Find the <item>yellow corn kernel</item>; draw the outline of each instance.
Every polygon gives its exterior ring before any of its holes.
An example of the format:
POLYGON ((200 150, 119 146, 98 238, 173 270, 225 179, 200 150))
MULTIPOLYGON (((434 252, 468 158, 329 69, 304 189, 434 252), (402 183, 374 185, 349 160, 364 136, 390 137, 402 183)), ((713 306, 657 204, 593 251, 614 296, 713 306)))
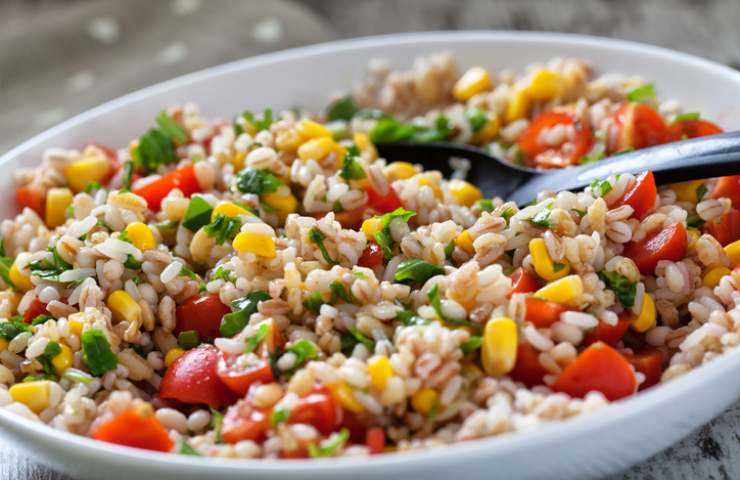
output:
POLYGON ((46 380, 18 383, 10 387, 9 393, 13 400, 24 404, 35 413, 39 413, 49 406, 50 394, 50 382, 46 380))
POLYGON ((564 304, 571 302, 584 293, 583 285, 581 277, 577 275, 569 275, 546 285, 535 292, 534 297, 538 298, 564 304))
POLYGON ((70 333, 75 334, 73 335, 81 336, 84 328, 84 314, 81 312, 75 313, 68 316, 67 321, 68 326, 70 333))
POLYGON ((464 230, 456 237, 455 241, 455 245, 459 247, 463 250, 469 254, 473 254, 474 252, 473 240, 468 230, 464 230))
POLYGON ((70 163, 64 169, 64 175, 68 184, 73 191, 78 192, 82 191, 89 183, 94 182, 100 183, 106 176, 109 173, 110 165, 107 159, 102 153, 96 152, 85 155, 80 159, 70 163))
POLYGON ((393 371, 391 363, 388 357, 384 355, 379 355, 372 358, 368 362, 368 371, 370 378, 371 384, 376 390, 381 391, 384 389, 389 378, 393 375, 393 371))
POLYGON ((396 180, 404 180, 412 177, 418 173, 414 165, 408 162, 400 161, 389 163, 383 170, 384 175, 392 182, 396 180))
POLYGON ((466 181, 461 179, 453 179, 448 184, 449 192, 456 200, 461 205, 470 206, 482 198, 482 193, 478 188, 466 181))
POLYGON ((719 283, 721 278, 727 275, 731 275, 731 271, 728 267, 719 266, 711 269, 705 274, 703 278, 703 282, 704 286, 712 288, 716 287, 719 283))
POLYGON ((656 322, 656 309, 653 297, 649 294, 645 293, 641 312, 633 322, 631 326, 635 330, 639 332, 645 332, 654 326, 656 322))
POLYGON ((244 253, 253 253, 260 256, 271 258, 276 257, 276 247, 273 238, 267 235, 256 234, 252 233, 242 232, 236 236, 232 244, 233 247, 236 251, 244 253))
POLYGON ((361 226, 361 230, 365 235, 368 240, 373 240, 375 234, 380 230, 381 224, 381 219, 378 217, 372 217, 363 221, 361 226))
POLYGON ((438 403, 438 393, 433 389, 427 387, 419 390, 411 397, 411 404, 415 411, 425 416, 429 415, 438 403))
POLYGON ((730 260, 733 267, 740 263, 740 240, 731 243, 725 246, 724 249, 725 252, 728 256, 730 260))
POLYGON ((435 182, 426 177, 421 177, 418 182, 420 187, 423 186, 427 186, 431 188, 435 196, 439 199, 443 199, 443 193, 438 183, 435 182))
POLYGON ((507 123, 509 123, 519 119, 525 118, 528 114, 530 106, 530 100, 525 89, 519 88, 515 88, 511 94, 505 116, 507 123))
POLYGON ((332 135, 331 131, 325 126, 319 123, 306 119, 305 119, 297 124, 297 132, 303 139, 308 140, 310 139, 327 137, 331 139, 332 135))
POLYGON ((286 195, 281 195, 273 192, 263 195, 264 202, 274 209, 280 218, 280 223, 282 224, 290 213, 296 213, 298 204, 296 197, 290 193, 286 195))
POLYGON ((698 201, 697 190, 704 182, 703 180, 695 180, 691 181, 676 183, 671 185, 671 189, 676 193, 677 200, 680 201, 695 203, 698 201))
POLYGON ((492 83, 490 75, 484 67, 477 66, 469 69, 458 79, 453 88, 453 94, 456 99, 460 101, 465 101, 475 95, 491 88, 492 83))
POLYGON ((51 362, 54 368, 57 375, 61 376, 66 369, 72 366, 72 362, 73 358, 72 350, 67 345, 60 343, 61 351, 58 355, 53 358, 51 362))
POLYGON ((567 275, 570 271, 570 266, 568 260, 564 259, 556 266, 551 259, 546 247, 545 242, 542 238, 535 238, 530 241, 529 246, 529 250, 532 257, 532 261, 536 272, 540 277, 548 281, 557 280, 567 275))
POLYGON ((118 321, 141 322, 142 316, 142 311, 140 306, 125 290, 117 290, 108 295, 107 304, 112 313, 114 318, 118 321))
POLYGON ((10 279, 13 283, 16 288, 23 291, 27 291, 35 287, 31 281, 30 276, 25 274, 20 271, 14 263, 11 267, 9 271, 9 275, 10 279))
POLYGON ((277 148, 277 150, 294 152, 300 145, 303 140, 296 129, 285 129, 277 133, 275 140, 275 144, 277 148))
POLYGON ((332 393, 333 397, 338 401, 343 408, 355 413, 361 413, 365 408, 354 397, 352 388, 343 381, 338 383, 327 386, 332 393))
POLYGON ((306 161, 311 159, 318 160, 322 159, 334 151, 336 144, 331 137, 321 137, 319 138, 314 138, 302 144, 298 149, 298 155, 301 160, 306 161))
POLYGON ((211 220, 213 220, 220 214, 221 214, 227 217, 236 217, 240 215, 252 215, 249 211, 242 207, 234 203, 230 202, 222 202, 217 205, 214 209, 212 213, 211 220))
POLYGON ((6 350, 9 342, 4 338, 2 337, 0 337, 0 352, 6 350))
POLYGON ((134 246, 143 251, 152 249, 156 247, 156 242, 153 234, 150 228, 142 222, 135 222, 129 224, 124 230, 128 239, 132 242, 134 246))
POLYGON ((481 355, 483 368, 488 375, 495 376, 505 375, 512 370, 515 364, 516 360, 518 345, 517 327, 516 322, 507 317, 498 317, 487 322, 484 329, 483 342, 481 348, 481 355))
POLYGON ((378 158, 378 154, 377 150, 375 146, 371 141, 367 133, 357 132, 353 134, 353 140, 355 144, 360 151, 369 155, 371 160, 374 160, 378 158))
POLYGON ((238 151, 234 155, 233 159, 234 171, 237 172, 243 169, 245 165, 246 152, 238 151))
POLYGON ((475 132, 471 140, 471 143, 478 145, 493 141, 497 136, 500 129, 500 122, 497 116, 489 114, 489 120, 481 129, 475 132))
POLYGON ((169 350, 165 356, 164 361, 166 367, 170 367, 177 359, 185 353, 184 349, 176 347, 169 350))
POLYGON ((337 168, 341 168, 343 166, 344 160, 347 154, 347 149, 339 143, 335 142, 332 150, 335 156, 337 164, 337 168))
POLYGON ((695 255, 696 251, 696 242, 700 238, 701 232, 697 229, 690 226, 687 230, 687 237, 688 243, 686 251, 686 257, 695 255))
POLYGON ((65 187, 62 188, 50 188, 46 197, 45 220, 46 225, 50 228, 54 228, 65 223, 66 219, 66 214, 67 208, 71 205, 73 197, 72 191, 65 187))
POLYGON ((562 96, 564 92, 566 85, 565 79, 557 72, 547 69, 538 69, 532 76, 527 91, 530 98, 534 100, 548 100, 562 96))

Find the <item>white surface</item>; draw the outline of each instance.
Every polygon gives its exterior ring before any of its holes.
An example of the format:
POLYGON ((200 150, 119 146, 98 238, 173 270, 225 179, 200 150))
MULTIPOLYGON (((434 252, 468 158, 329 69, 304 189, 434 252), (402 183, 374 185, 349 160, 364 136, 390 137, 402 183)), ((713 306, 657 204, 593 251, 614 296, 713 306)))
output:
MULTIPOLYGON (((0 433, 35 457, 67 472, 91 478, 154 478, 183 480, 193 478, 302 478, 308 475, 324 479, 369 478, 448 478, 452 470, 457 478, 580 478, 618 471, 665 448, 726 408, 740 393, 740 382, 735 382, 735 373, 740 365, 740 351, 734 351, 673 382, 611 406, 599 414, 547 426, 532 432, 498 437, 431 450, 359 459, 332 459, 328 461, 229 461, 154 453, 115 446, 60 432, 0 411, 0 433)), ((7 172, 20 165, 37 164, 44 149, 51 146, 77 147, 91 140, 120 147, 147 128, 158 111, 168 105, 190 101, 200 103, 205 114, 229 117, 244 109, 287 108, 298 104, 314 109, 322 107, 333 92, 346 89, 361 76, 370 57, 384 56, 397 66, 408 66, 416 55, 445 50, 454 52, 463 66, 481 63, 493 69, 516 68, 556 56, 573 56, 591 61, 598 71, 615 71, 640 75, 656 83, 661 98, 678 98, 688 111, 698 110, 728 129, 740 127, 740 74, 723 66, 657 48, 625 42, 565 35, 479 32, 460 32, 389 36, 334 43, 253 58, 183 77, 116 100, 68 121, 27 142, 0 158, 0 164, 7 172)), ((14 214, 11 175, 0 177, 0 188, 8 199, 0 208, 2 218, 14 214)))

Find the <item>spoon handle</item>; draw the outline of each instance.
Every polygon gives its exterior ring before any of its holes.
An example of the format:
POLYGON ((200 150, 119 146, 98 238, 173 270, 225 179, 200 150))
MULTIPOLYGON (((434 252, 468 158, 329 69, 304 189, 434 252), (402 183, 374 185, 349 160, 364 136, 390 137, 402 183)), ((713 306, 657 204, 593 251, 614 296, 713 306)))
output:
POLYGON ((536 175, 524 182, 510 194, 509 199, 521 204, 528 202, 537 196, 540 191, 578 190, 587 186, 597 179, 604 179, 612 175, 623 173, 636 174, 646 170, 652 170, 658 185, 721 176, 740 174, 740 132, 730 132, 725 134, 703 137, 654 147, 617 155, 595 163, 567 169, 550 171, 541 175, 536 175))

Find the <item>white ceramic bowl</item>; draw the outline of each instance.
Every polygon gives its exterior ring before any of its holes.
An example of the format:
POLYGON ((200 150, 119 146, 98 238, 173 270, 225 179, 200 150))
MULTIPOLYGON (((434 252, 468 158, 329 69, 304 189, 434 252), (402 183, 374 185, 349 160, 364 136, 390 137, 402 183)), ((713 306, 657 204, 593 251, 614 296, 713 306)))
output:
MULTIPOLYGON (((728 407, 740 395, 740 351, 736 350, 677 380, 612 405, 600 413, 546 426, 531 432, 513 434, 422 451, 365 458, 332 459, 327 461, 225 460, 154 453, 102 443, 58 431, 0 410, 0 432, 11 444, 26 451, 33 458, 79 477, 117 479, 290 479, 310 477, 315 479, 444 478, 560 478, 580 478, 616 472, 644 459, 675 442, 728 407)), ((561 34, 486 32, 450 32, 385 36, 325 44, 256 57, 195 73, 122 97, 69 120, 28 141, 0 158, 0 167, 7 172, 18 166, 39 163, 43 150, 51 146, 78 147, 90 140, 120 147, 149 127, 156 113, 166 106, 195 100, 206 115, 230 117, 245 109, 288 108, 297 105, 319 110, 334 92, 347 89, 363 75, 368 59, 383 56, 399 67, 409 66, 416 56, 441 51, 453 51, 462 67, 480 63, 494 70, 505 68, 520 69, 528 63, 565 55, 589 60, 598 71, 637 74, 656 83, 661 99, 678 98, 687 111, 698 111, 728 129, 740 128, 740 73, 702 59, 654 47, 627 42, 561 34)), ((0 219, 14 214, 12 175, 0 176, 4 202, 0 206, 0 219)))

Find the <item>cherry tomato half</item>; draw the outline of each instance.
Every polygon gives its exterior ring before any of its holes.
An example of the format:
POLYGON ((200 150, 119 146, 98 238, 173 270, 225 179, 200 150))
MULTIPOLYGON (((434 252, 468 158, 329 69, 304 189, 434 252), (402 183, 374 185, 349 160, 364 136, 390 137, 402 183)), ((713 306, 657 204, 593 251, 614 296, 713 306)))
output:
POLYGON ((330 392, 326 389, 322 387, 316 389, 308 395, 300 399, 292 409, 287 423, 296 424, 308 424, 313 426, 324 435, 328 435, 334 431, 337 426, 341 423, 342 417, 342 412, 335 402, 330 392))
POLYGON ((175 332, 177 334, 183 331, 196 330, 201 341, 220 336, 219 329, 223 316, 231 312, 231 310, 228 306, 223 304, 217 294, 211 294, 202 297, 195 296, 188 299, 176 308, 176 320, 177 320, 175 332))
POLYGON ((374 242, 370 242, 363 252, 359 259, 358 264, 361 266, 371 268, 381 265, 383 265, 385 257, 383 252, 381 248, 378 244, 374 242))
POLYGON ((511 276, 512 286, 505 298, 510 299, 513 294, 518 293, 530 293, 536 291, 539 287, 536 276, 520 267, 513 272, 511 276))
POLYGON ((252 384, 259 383, 270 383, 273 379, 272 368, 269 361, 260 358, 253 354, 244 354, 236 356, 227 356, 223 352, 219 352, 219 357, 217 367, 217 373, 220 380, 229 388, 238 395, 243 397, 247 392, 252 384))
POLYGON ((718 178, 715 186, 711 193, 711 198, 720 198, 725 197, 730 199, 734 208, 740 209, 740 175, 735 176, 727 176, 718 178))
POLYGON ((257 442, 261 442, 266 436, 267 432, 270 427, 269 416, 269 411, 255 407, 247 400, 242 399, 228 409, 224 416, 221 428, 221 433, 223 440, 229 443, 236 443, 243 440, 249 440, 257 442))
POLYGON ((635 319, 635 315, 631 311, 626 311, 619 315, 618 320, 616 325, 610 325, 602 321, 599 322, 598 326, 587 335, 584 340, 584 345, 590 345, 597 342, 602 342, 614 346, 621 340, 635 319))
POLYGON ((520 343, 517 350, 516 361, 513 370, 508 374, 512 379, 522 383, 531 388, 537 385, 542 385, 544 376, 547 372, 538 360, 539 352, 531 345, 527 343, 520 343))
POLYGON ((634 185, 616 202, 615 206, 630 205, 634 210, 633 217, 640 219, 648 212, 655 208, 657 195, 657 189, 652 171, 646 171, 638 176, 634 185))
POLYGON ((631 366, 627 360, 618 352, 611 347, 603 343, 595 343, 587 348, 569 365, 565 369, 551 387, 553 391, 563 392, 574 397, 582 398, 592 391, 601 392, 608 400, 613 401, 632 395, 637 389, 637 382, 631 366))
POLYGON ((593 144, 593 135, 589 126, 571 114, 563 112, 546 112, 534 119, 522 133, 518 140, 519 145, 524 154, 527 165, 539 168, 561 168, 578 164, 580 160, 591 148, 593 144), (543 141, 543 135, 547 130, 557 126, 567 127, 572 133, 563 136, 562 141, 554 146, 543 141))
POLYGON ((211 345, 205 344, 194 349, 188 350, 173 363, 167 370, 161 382, 159 396, 164 399, 171 399, 190 404, 207 404, 214 408, 232 404, 237 398, 236 394, 231 391, 220 379, 217 372, 217 368, 219 356, 219 351, 211 345))
POLYGON ((662 117, 655 109, 648 105, 640 103, 623 103, 612 116, 612 123, 607 136, 607 151, 611 154, 630 149, 640 149, 664 143, 667 137, 667 127, 662 117))
POLYGON ((723 246, 727 245, 735 241, 740 239, 740 212, 733 208, 719 217, 711 220, 705 223, 704 228, 706 232, 713 236, 723 246))
POLYGON ((625 245, 623 255, 633 260, 642 274, 649 275, 653 273, 657 264, 660 260, 666 260, 677 261, 683 258, 688 243, 688 239, 686 229, 682 223, 678 223, 665 227, 656 233, 645 238, 638 242, 632 241, 625 245))
POLYGON ((24 186, 19 187, 16 191, 16 201, 21 210, 27 207, 35 211, 43 220, 45 211, 45 191, 39 186, 29 184, 24 186))
POLYGON ((662 373, 664 358, 663 353, 657 349, 649 348, 630 354, 624 354, 625 358, 637 371, 645 375, 645 380, 640 384, 639 389, 643 390, 658 383, 662 373))
POLYGON ((151 412, 141 412, 134 408, 132 408, 102 423, 92 432, 92 437, 98 440, 131 447, 156 451, 167 452, 171 451, 174 445, 166 430, 151 412))
POLYGON ((697 119, 695 120, 686 120, 675 122, 669 126, 667 135, 668 141, 677 141, 689 138, 695 138, 723 133, 723 130, 715 124, 705 120, 697 119))
POLYGON ((398 195, 391 185, 388 186, 388 191, 383 195, 376 191, 369 185, 365 187, 368 197, 368 205, 378 212, 383 213, 391 212, 403 206, 398 195))
POLYGON ((191 164, 172 171, 132 192, 144 198, 147 202, 149 209, 155 212, 160 210, 162 200, 168 195, 170 191, 176 188, 180 189, 185 197, 190 197, 191 195, 202 191, 194 171, 194 166, 191 164))
POLYGON ((526 309, 525 320, 532 322, 537 328, 547 328, 559 320, 562 313, 568 310, 568 307, 556 302, 538 299, 530 297, 525 299, 525 305, 526 309))

